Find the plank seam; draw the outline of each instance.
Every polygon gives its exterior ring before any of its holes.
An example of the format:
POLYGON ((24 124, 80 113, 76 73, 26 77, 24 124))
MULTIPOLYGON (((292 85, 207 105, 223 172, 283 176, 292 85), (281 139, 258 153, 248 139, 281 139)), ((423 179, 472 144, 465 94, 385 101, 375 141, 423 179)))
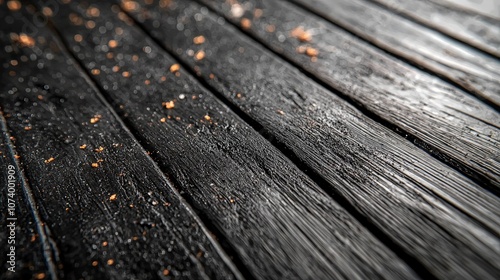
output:
MULTIPOLYGON (((360 103, 350 97, 339 90, 329 85, 310 73, 299 64, 288 59, 283 55, 272 49, 254 35, 243 30, 231 21, 225 20, 230 24, 261 46, 268 50, 287 63, 298 69, 303 74, 318 84, 348 103, 369 118, 391 130, 421 149, 428 154, 442 162, 453 169, 458 171, 482 187, 496 196, 500 198, 500 190, 495 189, 492 185, 490 179, 476 171, 462 164, 450 156, 440 151, 441 150, 415 136, 373 112, 360 103)), ((194 0, 205 7, 217 15, 226 18, 224 15, 197 0, 194 0)), ((141 27, 145 33, 152 37, 145 28, 141 27)), ((210 86, 212 92, 217 91, 210 86)), ((135 22, 140 26, 142 24, 135 22)))
POLYGON ((122 9, 123 12, 133 19, 135 24, 164 51, 176 59, 180 65, 204 87, 209 90, 212 94, 228 107, 246 123, 262 136, 277 149, 321 188, 331 199, 335 201, 357 220, 360 224, 368 230, 380 241, 398 256, 402 260, 409 265, 412 270, 423 279, 437 279, 434 275, 430 273, 428 269, 415 258, 406 252, 404 248, 396 243, 387 235, 358 211, 345 197, 342 193, 337 191, 331 187, 326 187, 331 185, 320 175, 314 171, 305 163, 291 150, 287 148, 285 144, 278 141, 260 124, 235 105, 232 104, 226 97, 221 94, 212 86, 205 81, 199 78, 193 70, 182 59, 178 59, 178 56, 164 47, 157 39, 153 37, 141 23, 136 21, 134 17, 129 13, 122 9))
POLYGON ((39 235, 42 248, 43 254, 50 278, 54 280, 59 279, 56 267, 56 260, 58 260, 58 254, 59 250, 54 240, 50 236, 50 230, 46 224, 44 223, 38 210, 37 204, 33 192, 23 171, 21 168, 21 163, 15 156, 17 153, 12 142, 7 123, 2 110, 0 112, 0 128, 3 132, 3 136, 9 153, 9 156, 18 171, 18 176, 21 188, 27 202, 30 208, 33 218, 35 222, 37 231, 39 235))
POLYGON ((181 195, 175 186, 178 182, 169 177, 160 167, 157 161, 147 153, 148 148, 151 148, 146 141, 140 141, 141 136, 137 134, 130 128, 129 123, 126 119, 122 119, 113 106, 113 102, 99 85, 95 81, 89 74, 80 60, 71 51, 66 41, 54 24, 49 20, 48 25, 51 30, 57 37, 56 41, 62 50, 68 54, 74 62, 74 65, 89 85, 96 93, 97 98, 109 111, 125 132, 135 141, 139 144, 141 149, 149 160, 157 172, 167 181, 173 192, 199 225, 202 230, 221 258, 234 274, 237 279, 252 279, 245 276, 249 275, 246 268, 239 265, 229 256, 234 256, 234 252, 228 252, 220 240, 223 236, 208 220, 201 216, 199 211, 191 204, 191 200, 181 195), (216 238, 212 237, 215 234, 216 238), (243 277, 242 271, 245 275, 243 277))

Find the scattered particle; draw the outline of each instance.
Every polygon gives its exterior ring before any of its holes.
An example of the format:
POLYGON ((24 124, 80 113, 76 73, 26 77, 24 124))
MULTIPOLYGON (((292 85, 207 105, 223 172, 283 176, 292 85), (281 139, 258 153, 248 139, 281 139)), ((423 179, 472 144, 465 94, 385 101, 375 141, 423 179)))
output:
POLYGON ((52 9, 48 7, 44 7, 42 10, 43 15, 47 17, 51 17, 53 14, 53 13, 52 9))
POLYGON ((234 199, 230 199, 230 203, 235 203, 235 200, 234 199))
POLYGON ((15 38, 15 42, 16 40, 21 46, 26 47, 31 47, 35 46, 35 39, 23 33, 20 34, 20 35, 15 38))
POLYGON ((77 42, 81 42, 83 39, 82 35, 78 34, 74 35, 74 40, 77 42))
POLYGON ((138 3, 134 1, 122 1, 122 5, 121 5, 123 9, 130 12, 130 11, 134 11, 138 9, 139 7, 138 3))
POLYGON ((158 201, 153 201, 152 204, 153 205, 155 206, 158 205, 158 201))
POLYGON ((35 279, 39 280, 44 279, 45 279, 46 276, 45 273, 38 273, 35 275, 35 279))
POLYGON ((117 194, 112 194, 109 199, 111 201, 115 201, 117 198, 117 194))
POLYGON ((168 276, 170 272, 168 269, 164 269, 163 271, 163 275, 166 276, 168 276))
POLYGON ((92 266, 96 267, 98 265, 98 261, 93 261, 92 264, 92 266))
POLYGON ((45 160, 45 163, 49 163, 54 161, 56 159, 52 157, 48 158, 50 159, 45 160))
POLYGON ((210 121, 211 119, 211 118, 208 114, 204 116, 204 118, 206 121, 210 121))
POLYGON ((243 18, 240 23, 243 29, 249 29, 251 26, 251 21, 248 19, 247 18, 243 18))
POLYGON ((114 260, 112 259, 108 259, 107 261, 107 265, 111 265, 110 266, 114 264, 114 260))
POLYGON ((239 4, 234 4, 232 5, 231 6, 231 12, 232 16, 238 18, 244 15, 244 11, 243 7, 239 4))
POLYGON ((129 205, 130 208, 134 208, 134 205, 132 204, 129 205))
POLYGON ((88 145, 84 144, 79 147, 79 148, 83 150, 84 148, 85 150, 87 146, 88 145))
POLYGON ((100 70, 98 69, 92 69, 91 72, 93 75, 99 75, 100 74, 100 70))
POLYGON ((319 53, 317 49, 311 47, 307 47, 306 51, 306 55, 307 55, 311 57, 317 57, 319 53))
POLYGON ((205 41, 205 37, 200 35, 201 36, 197 36, 193 38, 193 43, 198 45, 199 44, 203 44, 205 41))
POLYGON ((241 93, 237 93, 236 96, 236 98, 241 99, 242 98, 242 94, 241 93))
POLYGON ((254 17, 256 18, 260 18, 263 14, 263 10, 261 9, 255 9, 254 12, 254 17))
POLYGON ((266 31, 270 33, 271 33, 275 32, 276 28, 275 25, 269 24, 271 25, 267 25, 266 27, 266 31))
POLYGON ((42 95, 38 95, 37 98, 39 100, 43 100, 44 97, 42 95))
POLYGON ((163 104, 161 104, 167 108, 167 109, 171 109, 175 107, 174 101, 169 101, 167 102, 163 102, 163 104))
POLYGON ((91 20, 90 20, 86 22, 86 25, 87 29, 93 29, 95 26, 95 22, 91 20))
POLYGON ((94 168, 98 168, 99 166, 99 164, 97 163, 93 163, 90 165, 94 168))
POLYGON ((178 64, 173 64, 170 68, 170 72, 174 73, 180 70, 180 65, 178 64))
POLYGON ((161 82, 165 82, 167 79, 167 77, 166 76, 162 76, 160 79, 161 82))
MULTIPOLYGON (((108 242, 107 241, 103 241, 102 244, 103 247, 107 247, 108 246, 108 242)), ((116 199, 116 194, 115 197, 116 199)))
POLYGON ((94 17, 99 17, 100 13, 99 9, 95 7, 91 7, 89 8, 88 8, 86 12, 87 16, 94 17))
POLYGON ((30 126, 26 126, 25 125, 24 130, 28 131, 32 129, 32 127, 30 126))
POLYGON ((285 115, 284 111, 280 110, 277 110, 277 113, 281 115, 285 115))
POLYGON ((202 60, 205 56, 205 52, 202 50, 201 50, 197 52, 195 56, 195 59, 198 61, 202 60))
POLYGON ((16 159, 19 159, 21 157, 18 155, 14 155, 15 160, 16 159))
POLYGON ((164 118, 166 117, 162 118, 161 117, 160 122, 165 123, 166 122, 166 118, 164 118))
POLYGON ((94 124, 100 121, 101 116, 99 115, 95 115, 94 117, 90 119, 90 123, 93 124, 94 124))
POLYGON ((185 99, 185 95, 184 94, 180 94, 179 97, 180 101, 181 100, 185 99))
POLYGON ((113 66, 112 69, 112 71, 116 73, 117 72, 121 69, 120 68, 119 66, 113 66))
POLYGON ((209 77, 212 81, 215 77, 215 75, 211 73, 210 75, 209 73, 209 77))
POLYGON ((291 36, 298 39, 299 41, 304 42, 309 42, 312 40, 312 36, 309 31, 305 31, 303 27, 299 26, 292 30, 290 34, 291 34, 291 36))
POLYGON ((68 212, 70 211, 70 208, 66 207, 68 208, 65 208, 65 211, 68 212))
POLYGON ((136 62, 138 61, 139 57, 138 55, 133 55, 132 58, 133 61, 136 62))
POLYGON ((148 79, 144 81, 145 86, 146 85, 150 85, 151 81, 148 79))
POLYGON ((108 42, 108 46, 111 48, 116 48, 118 46, 118 42, 115 40, 111 40, 108 42))
POLYGON ((129 71, 124 71, 122 74, 122 76, 126 78, 130 77, 130 75, 131 75, 129 71))
POLYGON ((298 46, 296 49, 297 53, 301 53, 302 54, 306 52, 307 48, 306 46, 298 46))
POLYGON ((104 147, 101 146, 93 151, 97 152, 102 152, 104 149, 104 147))
POLYGON ((17 1, 8 1, 7 3, 8 9, 12 11, 16 11, 20 9, 21 9, 21 2, 17 1))
POLYGON ((108 59, 112 59, 114 56, 115 55, 111 52, 108 52, 106 55, 106 56, 108 59))

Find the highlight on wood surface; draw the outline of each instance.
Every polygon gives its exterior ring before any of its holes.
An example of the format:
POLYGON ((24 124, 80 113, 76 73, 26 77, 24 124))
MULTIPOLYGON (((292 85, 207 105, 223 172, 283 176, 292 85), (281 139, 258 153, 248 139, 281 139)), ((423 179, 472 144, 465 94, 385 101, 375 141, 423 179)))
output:
POLYGON ((192 0, 36 1, 0 0, 0 131, 1 204, 0 209, 1 279, 436 279, 497 279, 500 274, 500 71, 497 36, 500 16, 476 3, 452 3, 448 0, 317 0, 192 0))

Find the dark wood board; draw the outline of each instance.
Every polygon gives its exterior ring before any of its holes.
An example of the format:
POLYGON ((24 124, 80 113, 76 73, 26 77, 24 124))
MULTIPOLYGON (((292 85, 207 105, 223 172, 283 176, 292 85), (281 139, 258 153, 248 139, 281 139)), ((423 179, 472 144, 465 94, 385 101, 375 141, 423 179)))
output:
POLYGON ((419 67, 443 77, 447 80, 473 94, 496 108, 500 108, 500 61, 476 49, 461 43, 435 31, 422 26, 412 21, 399 16, 375 4, 362 0, 320 0, 316 1, 292 0, 294 2, 313 11, 317 14, 375 45, 419 67))
MULTIPOLYGON (((62 264, 61 278, 72 279, 161 279, 167 275, 189 279, 234 279, 240 274, 208 231, 142 148, 91 86, 69 57, 61 52, 60 48, 43 26, 37 26, 27 35, 21 35, 32 18, 29 13, 13 12, 9 15, 5 14, 5 6, 1 6, 2 24, 8 23, 0 33, 6 54, 0 62, 6 74, 0 77, 0 102, 22 163, 45 227, 50 233, 57 247, 56 252, 62 264), (98 114, 99 121, 91 121, 98 114), (96 168, 91 163, 99 163, 96 168)), ((30 244, 19 244, 29 249, 30 244)))
POLYGON ((494 56, 500 57, 500 20, 472 12, 465 9, 461 9, 454 5, 450 5, 442 0, 421 0, 417 1, 411 0, 368 0, 378 3, 387 8, 399 14, 401 14, 422 24, 428 26, 445 34, 477 48, 494 56))
POLYGON ((25 180, 24 175, 15 158, 17 154, 12 144, 3 116, 0 116, 0 129, 2 133, 0 140, 0 166, 1 170, 0 181, 2 188, 0 195, 0 227, 2 230, 0 233, 0 243, 3 247, 0 257, 1 268, 0 279, 30 279, 33 275, 40 276, 57 276, 55 271, 57 261, 51 252, 50 238, 45 231, 43 224, 38 214, 33 212, 33 208, 37 212, 37 207, 31 197, 30 189, 25 180), (9 263, 12 255, 14 256, 14 271, 9 270, 13 265, 9 263), (14 246, 14 253, 13 255, 10 246, 14 246), (12 227, 15 233, 10 235, 12 227), (14 222, 14 228, 10 223, 14 222), (47 251, 43 250, 47 247, 47 251))
POLYGON ((111 11, 111 4, 95 2, 91 8, 81 2, 58 6, 58 15, 53 17, 53 22, 70 48, 111 102, 137 137, 179 188, 183 194, 209 224, 213 224, 218 234, 233 252, 250 278, 269 279, 391 278, 417 278, 410 268, 332 199, 275 148, 183 70, 170 72, 170 68, 177 62, 165 53, 137 27, 129 26, 130 20, 122 13, 117 15, 111 11), (161 103, 173 101, 174 107, 169 109, 161 103), (101 16, 93 17, 96 8, 101 16), (77 25, 72 24, 71 17, 77 25))
POLYGON ((493 279, 498 272, 498 199, 459 173, 451 169, 383 126, 370 119, 314 82, 291 66, 254 42, 209 10, 191 1, 173 1, 163 8, 158 8, 158 3, 124 6, 141 24, 146 32, 150 34, 170 52, 180 59, 186 67, 196 73, 200 80, 216 92, 249 120, 258 122, 266 132, 273 136, 277 145, 334 195, 336 199, 345 201, 357 213, 393 240, 398 248, 421 263, 436 276, 444 278, 465 278, 473 276, 493 279), (205 37, 205 44, 193 45, 193 38, 201 35, 205 37), (475 224, 479 223, 490 230, 491 234, 475 224), (201 50, 205 51, 205 57, 195 56, 201 50), (461 213, 466 213, 474 219, 466 217, 461 213))
MULTIPOLYGON (((263 13, 260 18, 252 19, 250 27, 245 29, 255 38, 299 67, 346 99, 355 104, 367 114, 391 128, 450 165, 473 178, 498 195, 500 184, 500 134, 499 123, 500 115, 495 110, 465 93, 435 77, 401 63, 330 23, 291 4, 284 1, 254 1, 247 1, 263 13), (301 25, 305 31, 315 32, 309 43, 301 43, 299 39, 292 36, 291 32, 301 25), (315 62, 307 54, 297 53, 300 47, 310 47, 318 52, 315 62), (267 32, 268 24, 274 25, 274 32, 267 32)), ((227 14, 231 12, 222 1, 208 1, 204 1, 222 13, 227 14)), ((255 14, 252 9, 240 18, 227 18, 240 26, 242 19, 255 14)))

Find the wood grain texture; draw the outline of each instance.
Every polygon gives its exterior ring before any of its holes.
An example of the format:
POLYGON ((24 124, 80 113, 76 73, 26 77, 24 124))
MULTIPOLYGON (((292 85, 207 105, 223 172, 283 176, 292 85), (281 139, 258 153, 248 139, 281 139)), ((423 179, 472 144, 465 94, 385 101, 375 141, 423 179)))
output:
MULTIPOLYGON (((248 1, 263 12, 261 17, 253 19, 250 27, 245 29, 257 39, 276 52, 284 56, 295 64, 363 109, 403 135, 408 136, 424 149, 478 181, 498 195, 500 183, 500 130, 498 126, 500 115, 490 107, 465 93, 436 78, 393 59, 337 27, 284 1, 248 1), (312 35, 311 41, 304 43, 290 33, 300 26, 312 35), (318 53, 315 61, 305 53, 299 53, 301 48, 310 48, 318 53), (273 25, 274 32, 267 32, 268 25, 273 25)), ((208 1, 204 1, 228 16, 228 20, 241 24, 242 18, 250 17, 255 12, 251 11, 239 18, 229 17, 230 9, 220 1, 208 1)))
POLYGON ((405 0, 368 0, 380 4, 397 13, 401 14, 422 24, 428 26, 445 34, 477 48, 494 56, 500 57, 500 20, 481 15, 465 9, 461 9, 442 0, 425 0, 421 1, 405 0))
POLYGON ((123 5, 153 37, 191 69, 198 74, 199 78, 247 115, 262 125, 290 155, 324 180, 327 188, 333 190, 335 196, 346 200, 362 215, 386 234, 408 254, 414 257, 436 276, 444 278, 458 278, 477 277, 494 279, 499 272, 498 261, 499 257, 498 220, 499 200, 457 172, 442 164, 391 131, 369 119, 354 108, 313 82, 300 72, 250 40, 233 27, 207 9, 191 1, 172 1, 169 6, 159 9, 157 1, 149 5, 140 2, 140 7, 123 5), (206 43, 199 45, 193 44, 193 37, 204 36, 206 43), (478 222, 491 230, 490 234, 479 226, 478 222), (202 49, 205 55, 202 59, 197 55, 202 49))
POLYGON ((122 13, 110 4, 96 1, 90 6, 74 3, 60 7, 58 16, 53 18, 54 23, 71 50, 112 102, 128 124, 181 191, 204 217, 214 225, 247 268, 250 277, 261 279, 314 279, 417 278, 411 269, 323 191, 274 147, 183 70, 172 68, 177 62, 164 52, 122 13), (73 25, 70 18, 81 17, 83 23, 93 20, 95 27, 88 29, 85 24, 73 25), (101 16, 96 18, 88 15, 87 10, 97 8, 101 16))
MULTIPOLYGON (((57 253, 62 263, 62 277, 69 279, 141 279, 164 278, 166 274, 180 278, 213 279, 232 279, 239 274, 199 220, 142 149, 93 89, 69 57, 65 55, 44 27, 37 26, 30 35, 21 35, 32 15, 15 12, 8 16, 2 16, 2 23, 10 23, 2 30, 1 37, 6 54, 1 63, 6 74, 0 78, 0 102, 13 136, 45 225, 49 229, 58 249, 57 253)), ((29 248, 30 244, 23 242, 20 246, 29 248)))
MULTIPOLYGON (((56 264, 50 251, 50 243, 39 234, 39 227, 43 228, 42 221, 37 221, 31 207, 36 209, 36 205, 30 204, 26 191, 27 186, 23 176, 24 176, 15 158, 16 154, 15 149, 11 142, 10 135, 5 124, 5 119, 0 115, 0 129, 2 133, 0 140, 0 169, 1 167, 0 184, 2 187, 0 194, 0 228, 2 229, 0 233, 0 244, 2 244, 2 253, 0 257, 1 268, 0 279, 29 279, 33 276, 53 276, 57 277, 57 275, 49 275, 55 271, 53 269, 56 264), (7 263, 11 258, 6 254, 11 254, 10 246, 15 246, 15 263, 14 272, 7 269, 12 266, 7 263), (10 230, 7 226, 13 221, 15 224, 15 233, 11 239, 10 230), (14 214, 11 216, 10 207, 10 203, 14 203, 14 214), (10 184, 14 184, 14 192, 7 191, 10 184), (44 256, 44 248, 47 248, 47 251, 44 256), (8 218, 16 218, 13 220, 8 220, 8 218), (7 241, 14 240, 13 243, 7 241)), ((46 233, 42 231, 42 236, 46 233)))
POLYGON ((375 45, 406 60, 411 63, 443 77, 496 107, 500 109, 500 62, 494 59, 480 51, 397 15, 377 5, 361 0, 336 0, 332 1, 324 0, 315 1, 297 0, 291 0, 311 10, 334 23, 375 45))

